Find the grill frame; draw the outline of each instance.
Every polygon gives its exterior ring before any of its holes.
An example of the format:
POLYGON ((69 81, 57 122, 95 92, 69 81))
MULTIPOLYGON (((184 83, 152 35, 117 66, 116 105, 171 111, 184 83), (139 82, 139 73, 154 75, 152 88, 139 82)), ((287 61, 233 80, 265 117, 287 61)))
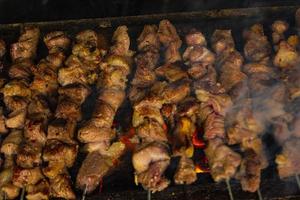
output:
MULTIPOLYGON (((65 31, 73 38, 75 34, 81 30, 88 29, 92 29, 102 33, 110 38, 113 31, 118 25, 127 25, 129 29, 129 33, 132 39, 132 49, 136 49, 135 41, 144 24, 158 23, 161 19, 169 19, 176 27, 181 37, 191 28, 195 27, 204 32, 208 40, 213 30, 217 28, 229 28, 233 30, 233 35, 239 52, 243 43, 241 36, 241 27, 247 27, 252 24, 257 22, 261 22, 265 25, 265 29, 270 26, 272 21, 278 19, 284 19, 288 21, 292 27, 295 23, 294 18, 294 13, 299 6, 283 6, 252 8, 245 8, 216 10, 193 12, 161 14, 119 17, 58 21, 48 22, 40 22, 9 24, 4 24, 0 25, 0 37, 10 44, 18 38, 20 28, 25 25, 31 25, 38 26, 41 30, 42 36, 46 33, 57 30, 65 31)), ((198 175, 198 182, 189 186, 175 186, 174 184, 164 191, 152 195, 152 199, 171 199, 175 200, 184 199, 228 199, 228 195, 225 183, 213 183, 207 174, 198 175)), ((131 166, 126 167, 130 161, 130 156, 127 155, 124 162, 121 166, 126 168, 124 180, 132 179, 130 184, 126 182, 123 190, 117 189, 115 191, 109 187, 120 187, 122 183, 114 185, 113 181, 119 182, 124 171, 120 170, 116 170, 116 174, 111 177, 104 178, 104 185, 102 194, 96 192, 86 198, 91 200, 102 199, 113 199, 115 200, 128 199, 138 200, 146 198, 147 192, 142 190, 141 187, 134 187, 133 180, 133 174, 129 176, 128 172, 133 171, 131 166)), ((274 166, 272 165, 264 175, 261 186, 261 190, 264 198, 271 199, 300 199, 300 194, 296 184, 292 178, 284 182, 279 180, 278 176, 274 174, 274 166)), ((257 194, 244 192, 237 181, 232 181, 232 187, 235 199, 257 199, 257 194)), ((129 111, 129 104, 127 100, 116 117, 117 121, 122 119, 120 116, 126 115, 129 111)), ((46 51, 41 40, 38 49, 39 54, 37 60, 46 56, 46 51)), ((77 173, 84 155, 79 155, 80 156, 70 174, 77 173)), ((9 64, 9 59, 7 54, 6 64, 9 64)), ((121 123, 121 125, 126 127, 127 122, 121 123)), ((295 28, 291 32, 298 32, 295 28)), ((77 191, 79 196, 81 192, 77 191)))

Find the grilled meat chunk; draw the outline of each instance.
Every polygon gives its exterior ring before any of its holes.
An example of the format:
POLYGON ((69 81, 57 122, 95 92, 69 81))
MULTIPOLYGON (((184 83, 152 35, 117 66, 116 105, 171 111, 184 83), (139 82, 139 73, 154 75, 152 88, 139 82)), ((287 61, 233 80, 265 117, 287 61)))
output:
POLYGON ((189 158, 185 156, 181 156, 176 172, 174 178, 174 180, 176 184, 190 184, 196 181, 197 177, 197 175, 195 171, 195 167, 193 161, 189 158))
POLYGON ((298 153, 300 149, 300 141, 299 139, 291 138, 291 139, 287 141, 284 143, 282 153, 276 156, 276 159, 277 167, 280 178, 286 178, 300 173, 300 160, 299 156, 300 154, 298 153))
POLYGON ((43 175, 39 167, 32 168, 28 169, 19 167, 15 167, 14 170, 13 174, 12 181, 14 185, 19 187, 22 188, 28 185, 34 185, 38 182, 43 178, 43 175))
POLYGON ((53 179, 50 179, 50 196, 55 198, 72 199, 76 199, 76 196, 73 190, 72 189, 70 178, 69 176, 65 174, 62 174, 57 176, 53 179))
POLYGON ((166 188, 169 184, 169 180, 164 178, 163 174, 170 162, 170 157, 165 146, 162 144, 157 142, 153 142, 145 146, 135 152, 132 158, 132 162, 135 170, 138 182, 141 183, 144 188, 153 192, 160 191, 166 188))
POLYGON ((241 163, 241 159, 240 155, 236 153, 227 146, 225 145, 221 139, 216 138, 208 141, 208 145, 206 149, 205 150, 206 155, 209 161, 210 168, 213 179, 217 182, 224 180, 229 179, 234 176, 238 167, 241 163))
POLYGON ((22 141, 23 136, 22 131, 18 130, 12 130, 4 140, 2 143, 1 148, 1 153, 5 154, 7 156, 14 155, 12 154, 17 154, 18 148, 20 144, 22 141))

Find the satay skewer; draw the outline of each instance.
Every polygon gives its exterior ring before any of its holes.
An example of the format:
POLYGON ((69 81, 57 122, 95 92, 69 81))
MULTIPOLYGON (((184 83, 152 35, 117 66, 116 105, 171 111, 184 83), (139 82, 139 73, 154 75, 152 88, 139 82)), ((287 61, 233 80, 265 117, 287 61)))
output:
POLYGON ((230 183, 230 179, 226 179, 226 182, 225 180, 227 187, 227 189, 229 194, 230 200, 234 200, 234 198, 231 187, 230 183))
POLYGON ((295 175, 296 182, 298 186, 299 190, 300 188, 300 179, 298 174, 295 175))
POLYGON ((259 200, 263 200, 263 198, 259 187, 257 191, 257 192, 259 200))
POLYGON ((85 200, 87 192, 87 185, 85 185, 85 188, 83 192, 81 200, 85 200))
POLYGON ((25 192, 25 187, 23 187, 21 193, 20 200, 24 200, 25 192))

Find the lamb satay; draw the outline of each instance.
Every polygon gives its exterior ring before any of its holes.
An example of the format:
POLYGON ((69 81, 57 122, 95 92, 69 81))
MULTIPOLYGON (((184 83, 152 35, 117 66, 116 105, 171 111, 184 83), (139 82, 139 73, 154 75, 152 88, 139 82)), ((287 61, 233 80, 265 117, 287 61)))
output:
POLYGON ((142 99, 145 95, 148 89, 156 80, 156 76, 154 70, 157 66, 158 61, 160 56, 159 52, 160 50, 160 44, 157 33, 158 29, 156 25, 145 25, 142 32, 137 40, 138 44, 138 53, 135 57, 135 61, 137 68, 134 77, 131 82, 131 85, 129 93, 129 98, 132 103, 136 102, 142 99))
MULTIPOLYGON (((227 116, 229 116, 226 121, 228 144, 240 144, 241 148, 247 152, 249 145, 245 148, 243 148, 243 144, 249 139, 254 137, 261 132, 257 132, 257 126, 251 114, 251 101, 248 94, 247 78, 246 74, 241 71, 241 68, 244 60, 240 53, 236 51, 234 42, 230 30, 216 30, 212 38, 212 46, 217 55, 217 67, 219 70, 220 81, 236 106, 231 108, 227 116)), ((242 168, 252 162, 252 166, 255 166, 256 172, 252 177, 248 176, 244 176, 244 174, 251 173, 248 169, 238 173, 238 176, 241 180, 243 190, 251 191, 255 191, 258 189, 260 180, 260 163, 258 164, 252 159, 246 157, 251 155, 246 153, 241 164, 242 168)), ((256 151, 258 157, 262 153, 256 151)))
MULTIPOLYGON (((58 86, 57 79, 57 68, 60 67, 64 59, 63 51, 68 47, 70 40, 61 32, 53 32, 45 36, 44 40, 49 50, 49 54, 46 58, 41 60, 37 66, 33 71, 34 78, 31 84, 31 88, 32 92, 31 101, 28 107, 28 110, 26 124, 24 128, 24 143, 20 146, 16 161, 19 166, 25 169, 41 166, 42 162, 42 149, 46 141, 46 129, 51 112, 49 108, 50 106, 46 98, 49 99, 55 95, 58 86)), ((29 198, 34 198, 35 196, 32 190, 29 198)), ((43 196, 49 196, 49 193, 44 193, 43 196)), ((43 179, 42 183, 47 180, 43 179)))
POLYGON ((126 146, 121 142, 118 141, 111 144, 111 142, 116 136, 116 131, 113 127, 113 120, 117 111, 125 99, 125 92, 127 77, 131 70, 131 62, 133 53, 130 49, 130 40, 126 26, 119 26, 115 31, 112 38, 113 45, 105 59, 101 64, 101 67, 103 76, 99 78, 98 89, 98 95, 94 111, 91 119, 84 124, 78 131, 78 138, 80 142, 85 143, 85 150, 89 152, 81 166, 76 178, 76 186, 83 191, 83 198, 88 193, 94 191, 101 181, 103 177, 107 175, 110 171, 114 169, 114 163, 122 156, 126 146))
MULTIPOLYGON (((299 178, 298 162, 296 152, 298 151, 299 141, 299 117, 297 111, 294 111, 294 109, 288 109, 292 117, 289 119, 284 115, 277 119, 277 124, 274 125, 275 129, 274 136, 278 143, 282 145, 282 152, 276 156, 276 160, 278 173, 280 178, 283 179, 290 177, 295 176, 299 188, 300 187, 299 178)), ((280 76, 285 85, 287 91, 287 99, 282 103, 287 104, 287 107, 294 107, 296 103, 294 103, 299 95, 299 87, 297 83, 299 82, 299 78, 297 76, 299 73, 297 63, 299 59, 299 54, 297 50, 297 44, 298 36, 291 36, 287 39, 283 36, 277 48, 274 47, 275 51, 275 56, 273 62, 274 66, 280 69, 281 76, 280 76)), ((288 28, 288 24, 284 22, 279 23, 276 20, 272 25, 273 34, 278 32, 278 28, 284 29, 283 34, 288 28), (274 29, 275 26, 277 29, 274 29)))
POLYGON ((97 48, 98 40, 97 34, 93 31, 87 30, 79 33, 76 37, 76 41, 72 49, 72 53, 65 62, 66 66, 58 69, 58 75, 57 79, 60 86, 58 90, 58 103, 54 115, 55 119, 48 125, 47 132, 47 139, 43 153, 43 159, 48 165, 43 168, 43 173, 49 178, 50 192, 50 197, 72 199, 76 198, 71 186, 67 169, 73 165, 78 151, 78 144, 74 138, 75 130, 77 122, 81 120, 82 116, 80 107, 90 93, 89 84, 93 84, 97 77, 97 71, 101 59, 100 50, 97 48), (60 151, 56 151, 56 149, 60 149, 60 151), (61 187, 57 187, 58 183, 61 187), (67 154, 68 158, 64 155, 67 154))
POLYGON ((6 128, 16 128, 21 129, 24 127, 26 114, 27 114, 27 108, 30 101, 31 96, 31 92, 29 88, 29 84, 30 78, 32 74, 31 69, 33 65, 33 60, 35 57, 37 45, 39 38, 39 29, 34 27, 24 27, 19 38, 18 42, 11 45, 11 51, 10 51, 13 64, 8 71, 8 75, 12 80, 5 84, 6 85, 2 88, 2 92, 4 97, 4 102, 6 106, 8 111, 10 112, 8 116, 5 121, 6 128))
MULTIPOLYGON (((0 107, 0 136, 5 135, 8 133, 8 130, 5 124, 4 108, 2 107, 0 107)), ((4 57, 6 53, 6 45, 4 41, 5 40, 0 39, 0 69, 2 70, 4 66, 4 57)), ((0 87, 1 89, 4 85, 6 81, 5 78, 1 78, 0 81, 0 87)))
POLYGON ((11 130, 11 131, 7 137, 6 137, 2 143, 1 148, 1 153, 3 153, 5 157, 4 164, 4 165, 0 173, 1 181, 0 179, 1 187, 0 185, 1 195, 1 199, 5 199, 5 196, 10 199, 13 199, 19 196, 20 188, 12 183, 13 176, 15 165, 15 163, 14 156, 17 155, 18 149, 23 139, 23 135, 21 130, 11 130))
MULTIPOLYGON (((196 99, 190 97, 178 104, 176 112, 175 117, 176 124, 174 129, 172 143, 173 154, 180 154, 180 159, 179 164, 174 177, 175 183, 180 184, 186 183, 190 184, 197 179, 196 173, 195 166, 191 158, 193 153, 193 147, 192 138, 195 133, 196 129, 196 116, 200 106, 196 100, 196 99)), ((204 35, 200 32, 194 29, 186 35, 185 39, 188 46, 185 51, 183 55, 183 59, 186 65, 189 66, 188 73, 191 77, 193 79, 201 78, 204 74, 207 69, 208 65, 210 65, 214 62, 215 58, 213 54, 206 48, 206 41, 204 35)))
POLYGON ((6 121, 6 126, 9 128, 23 128, 25 120, 28 105, 31 94, 29 90, 29 84, 30 78, 32 74, 31 69, 33 65, 33 60, 35 57, 37 45, 39 38, 39 29, 34 27, 24 27, 24 29, 21 33, 18 42, 11 45, 11 57, 13 63, 8 72, 9 76, 12 80, 5 85, 3 89, 4 101, 6 106, 10 112, 6 121))
MULTIPOLYGON (((216 182, 226 181, 229 191, 230 196, 232 199, 231 187, 230 189, 229 181, 236 173, 241 161, 240 155, 235 152, 226 144, 225 117, 227 110, 231 108, 232 104, 231 98, 225 93, 225 89, 217 81, 217 73, 214 66, 215 58, 214 54, 204 46, 205 42, 203 36, 198 33, 198 38, 196 43, 203 44, 202 47, 206 49, 201 52, 207 52, 200 58, 203 58, 201 62, 196 62, 191 67, 189 71, 191 76, 195 79, 193 84, 197 99, 200 104, 200 108, 197 116, 198 124, 204 127, 204 138, 207 142, 207 146, 205 149, 205 153, 208 159, 208 163, 210 167, 210 171, 213 178, 216 182), (206 59, 204 55, 208 56, 206 59)), ((225 45, 223 44, 218 45, 219 49, 229 48, 231 44, 225 45)))

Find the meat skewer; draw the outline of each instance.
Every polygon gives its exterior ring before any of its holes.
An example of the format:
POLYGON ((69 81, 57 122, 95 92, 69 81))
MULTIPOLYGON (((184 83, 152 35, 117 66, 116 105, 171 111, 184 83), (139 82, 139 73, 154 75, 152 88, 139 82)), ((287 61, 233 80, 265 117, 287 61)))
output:
POLYGON ((93 31, 88 30, 80 32, 76 36, 76 41, 72 48, 72 53, 65 62, 66 66, 59 69, 57 79, 60 86, 58 90, 58 104, 55 111, 55 118, 48 126, 47 133, 47 139, 43 154, 43 160, 49 164, 43 168, 43 173, 50 179, 50 196, 58 198, 75 199, 76 197, 72 189, 71 182, 67 169, 71 167, 75 161, 78 150, 78 145, 74 137, 76 125, 82 118, 82 114, 80 108, 82 104, 90 93, 89 84, 93 84, 97 78, 97 69, 100 62, 100 52, 97 46, 97 34, 93 31))
POLYGON ((188 79, 188 75, 181 67, 180 61, 182 60, 179 50, 182 42, 181 41, 174 26, 168 20, 162 20, 159 25, 158 35, 160 41, 166 49, 165 54, 165 62, 163 66, 158 67, 155 71, 157 75, 160 79, 164 78, 166 81, 162 82, 158 82, 155 84, 166 84, 165 89, 162 88, 161 97, 164 103, 161 111, 167 123, 170 136, 169 135, 170 140, 168 141, 172 147, 172 156, 179 156, 179 162, 174 177, 175 184, 192 184, 197 178, 194 164, 191 158, 193 153, 192 137, 195 131, 195 113, 198 105, 193 98, 188 98, 190 95, 190 80, 188 79))
MULTIPOLYGON (((286 41, 284 33, 288 30, 289 26, 285 21, 277 20, 272 25, 272 35, 281 35, 280 40, 276 41, 273 40, 274 48, 276 52, 275 56, 273 60, 273 64, 280 69, 281 77, 287 88, 288 94, 288 100, 284 103, 292 105, 294 100, 297 99, 299 91, 299 85, 297 85, 298 77, 299 73, 298 67, 296 64, 299 59, 299 54, 296 49, 299 40, 298 36, 294 35, 290 36, 286 41)), ((299 175, 300 173, 298 163, 298 159, 295 153, 299 150, 299 138, 297 133, 299 130, 298 128, 299 118, 298 114, 292 111, 292 120, 287 120, 281 119, 278 124, 275 124, 275 139, 281 144, 283 148, 281 153, 276 156, 276 160, 278 172, 281 179, 287 178, 288 177, 295 176, 296 182, 300 189, 299 175)), ((297 19, 297 13, 296 16, 297 19)))
POLYGON ((129 50, 130 44, 130 40, 126 26, 119 26, 115 31, 112 39, 113 45, 110 49, 108 54, 103 62, 101 63, 102 75, 99 79, 98 84, 98 95, 94 111, 91 119, 84 124, 78 131, 78 138, 80 142, 85 143, 85 147, 84 147, 88 154, 81 166, 76 178, 76 187, 84 191, 82 198, 83 200, 86 194, 91 193, 99 184, 103 177, 109 173, 114 167, 114 163, 122 156, 125 149, 125 145, 122 142, 118 141, 111 144, 112 140, 116 138, 116 131, 113 127, 113 121, 117 111, 125 99, 125 92, 127 77, 131 70, 131 58, 134 53, 129 50))
MULTIPOLYGON (((191 75, 196 79, 194 82, 194 87, 197 99, 200 103, 200 107, 198 115, 198 120, 200 125, 203 125, 204 131, 204 138, 208 144, 205 150, 212 177, 217 182, 225 180, 227 185, 230 198, 233 199, 233 197, 229 181, 235 174, 238 167, 241 161, 240 155, 236 153, 227 146, 225 142, 226 133, 225 132, 225 123, 224 119, 227 111, 232 105, 231 98, 225 94, 225 90, 217 80, 217 74, 214 66, 215 60, 215 56, 211 51, 207 49, 205 39, 201 32, 195 32, 195 39, 198 34, 198 38, 204 38, 198 41, 204 41, 200 47, 204 50, 198 52, 200 56, 197 56, 202 60, 191 62, 192 66, 189 72, 199 72, 191 75)), ((217 43, 213 42, 217 47, 217 43)), ((216 37, 216 31, 214 35, 216 37)))
MULTIPOLYGON (((46 128, 50 119, 52 114, 50 108, 50 101, 55 101, 54 99, 58 89, 57 74, 58 69, 63 63, 65 58, 64 53, 67 49, 70 43, 69 39, 63 32, 57 31, 48 34, 44 37, 44 41, 49 51, 48 56, 40 61, 37 67, 33 68, 34 79, 31 84, 32 98, 31 102, 29 106, 26 124, 24 128, 24 136, 26 141, 20 150, 17 156, 17 161, 19 165, 25 168, 42 165, 42 150, 46 142, 46 128), (49 101, 44 100, 49 98, 49 101)), ((48 199, 50 190, 48 180, 43 176, 42 180, 35 185, 26 186, 27 196, 26 194, 26 199, 32 199, 39 198, 48 199)))
MULTIPOLYGON (((4 102, 10 113, 5 121, 5 127, 12 129, 23 129, 25 124, 25 120, 28 110, 31 97, 31 91, 29 87, 30 79, 32 74, 33 60, 35 56, 40 33, 39 28, 26 26, 22 31, 18 41, 11 45, 11 56, 13 63, 8 72, 9 76, 12 80, 7 83, 2 90, 4 98, 4 102)), ((10 156, 17 153, 18 149, 23 137, 23 133, 18 130, 11 130, 11 131, 5 140, 5 144, 2 145, 2 152, 7 156, 5 156, 8 161, 5 171, 9 170, 11 174, 9 181, 4 181, 7 183, 1 187, 2 193, 1 195, 5 194, 9 198, 13 198, 18 197, 20 188, 25 188, 23 183, 27 182, 29 184, 35 183, 36 179, 30 177, 27 179, 23 177, 23 182, 20 178, 26 174, 33 172, 33 177, 39 178, 41 174, 38 169, 28 170, 24 170, 14 164, 14 160, 10 156), (13 149, 9 149, 10 144, 15 148, 13 149), (8 146, 8 149, 4 148, 8 146)))

